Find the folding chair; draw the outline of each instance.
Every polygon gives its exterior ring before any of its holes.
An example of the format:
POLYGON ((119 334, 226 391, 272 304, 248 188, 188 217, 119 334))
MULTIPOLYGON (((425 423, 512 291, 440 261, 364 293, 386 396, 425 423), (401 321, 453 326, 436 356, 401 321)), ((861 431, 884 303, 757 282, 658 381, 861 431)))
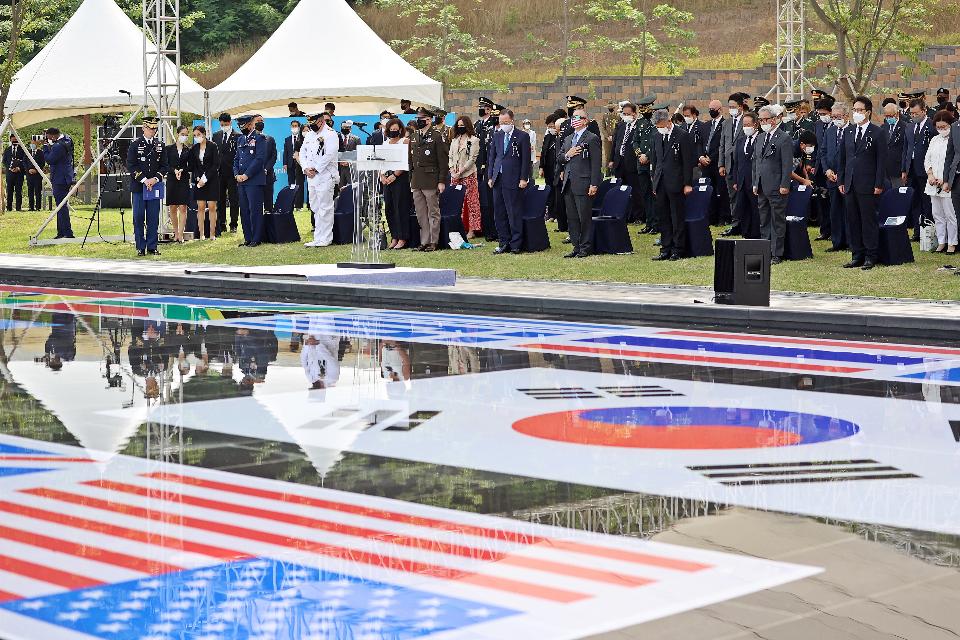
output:
MULTIPOLYGON (((709 225, 709 217, 710 205, 713 194, 713 187, 708 184, 698 184, 691 193, 686 196, 685 201, 686 252, 689 257, 713 256, 713 241, 709 225)), ((700 179, 710 181, 705 177, 700 179)))
POLYGON ((910 187, 888 188, 880 197, 878 211, 879 236, 878 257, 880 263, 886 265, 895 265, 914 262, 914 257, 908 233, 908 224, 914 189, 910 187))
POLYGON ((617 177, 611 177, 602 181, 600 185, 598 185, 598 191, 594 199, 592 207, 592 214, 594 217, 599 216, 603 205, 603 201, 607 193, 613 189, 623 184, 617 177))
POLYGON ((294 201, 299 191, 299 185, 294 185, 294 188, 282 188, 277 197, 273 213, 264 216, 265 233, 266 241, 270 243, 284 243, 299 242, 301 238, 293 212, 294 201))
POLYGON ((449 185, 440 195, 440 229, 438 249, 444 249, 449 248, 449 233, 458 232, 465 240, 466 234, 462 219, 462 214, 466 192, 465 185, 449 185))
POLYGON ((784 252, 783 259, 788 260, 802 260, 814 257, 809 237, 807 221, 809 216, 811 202, 814 190, 805 185, 793 184, 788 199, 786 213, 786 229, 784 243, 784 252))
POLYGON ((631 206, 632 187, 628 185, 620 185, 616 188, 611 189, 606 193, 599 216, 594 217, 592 221, 593 247, 595 253, 620 254, 631 253, 633 249, 627 225, 627 219, 631 206))
POLYGON ((353 184, 341 188, 335 204, 334 213, 333 236, 333 244, 352 244, 353 240, 354 226, 354 209, 353 184))
POLYGON ((546 207, 551 193, 551 187, 547 185, 536 185, 530 184, 523 192, 522 196, 523 214, 522 225, 523 223, 521 250, 527 252, 543 251, 550 248, 549 237, 545 222, 546 207))

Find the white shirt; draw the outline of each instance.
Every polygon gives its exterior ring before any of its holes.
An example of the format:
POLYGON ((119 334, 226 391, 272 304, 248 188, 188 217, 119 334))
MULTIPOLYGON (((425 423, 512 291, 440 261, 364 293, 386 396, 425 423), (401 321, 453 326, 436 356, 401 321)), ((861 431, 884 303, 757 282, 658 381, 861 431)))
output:
POLYGON ((339 337, 320 334, 308 334, 308 337, 316 339, 318 344, 304 344, 301 353, 301 363, 307 380, 311 385, 317 382, 323 382, 325 387, 335 386, 339 378, 340 372, 340 366, 337 357, 339 349, 339 337))
POLYGON ((531 127, 530 129, 522 129, 529 135, 531 146, 531 158, 534 159, 536 158, 537 150, 537 145, 538 135, 535 130, 531 127))
POLYGON ((299 162, 305 174, 312 168, 318 172, 313 178, 307 177, 306 179, 310 185, 316 186, 325 181, 335 183, 339 182, 338 160, 339 136, 328 127, 324 126, 318 133, 310 130, 305 133, 299 157, 299 162), (321 139, 323 143, 322 148, 320 143, 321 139))
MULTIPOLYGON (((936 179, 943 179, 943 173, 949 138, 937 135, 932 138, 925 156, 924 163, 924 169, 932 171, 933 175, 936 179)), ((951 197, 951 193, 942 191, 937 194, 937 187, 927 184, 925 188, 925 194, 934 197, 951 197)))

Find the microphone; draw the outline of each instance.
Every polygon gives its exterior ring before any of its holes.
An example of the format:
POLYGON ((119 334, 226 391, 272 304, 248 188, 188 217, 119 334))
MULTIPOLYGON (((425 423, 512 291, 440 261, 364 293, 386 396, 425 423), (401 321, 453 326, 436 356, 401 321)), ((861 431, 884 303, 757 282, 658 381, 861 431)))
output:
POLYGON ((127 90, 124 89, 120 89, 119 92, 128 96, 132 96, 131 92, 127 90))
POLYGON ((368 125, 366 124, 368 123, 360 122, 355 122, 354 125, 355 126, 362 130, 365 130, 368 125))

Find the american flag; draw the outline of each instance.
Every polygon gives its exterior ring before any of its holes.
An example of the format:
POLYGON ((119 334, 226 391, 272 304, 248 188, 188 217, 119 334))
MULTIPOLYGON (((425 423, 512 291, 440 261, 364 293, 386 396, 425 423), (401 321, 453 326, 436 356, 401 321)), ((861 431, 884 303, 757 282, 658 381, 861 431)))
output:
POLYGON ((225 638, 251 640, 370 640, 420 638, 574 638, 738 595, 816 573, 810 568, 635 540, 595 535, 330 490, 119 456, 107 463, 88 464, 64 451, 1 454, 54 458, 36 462, 46 471, 0 481, 0 637, 12 639, 208 640, 225 638))

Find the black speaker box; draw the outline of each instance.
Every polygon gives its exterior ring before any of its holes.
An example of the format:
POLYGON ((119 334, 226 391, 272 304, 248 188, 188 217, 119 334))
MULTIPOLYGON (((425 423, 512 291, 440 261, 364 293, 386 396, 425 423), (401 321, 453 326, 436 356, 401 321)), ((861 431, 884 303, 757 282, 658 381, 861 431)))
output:
POLYGON ((715 247, 715 271, 714 278, 715 302, 719 304, 727 304, 757 306, 770 306, 770 270, 771 252, 769 240, 729 239, 717 239, 715 247))
POLYGON ((116 174, 100 175, 100 187, 101 207, 105 209, 117 209, 122 208, 130 210, 131 206, 131 195, 129 189, 129 177, 116 174))

